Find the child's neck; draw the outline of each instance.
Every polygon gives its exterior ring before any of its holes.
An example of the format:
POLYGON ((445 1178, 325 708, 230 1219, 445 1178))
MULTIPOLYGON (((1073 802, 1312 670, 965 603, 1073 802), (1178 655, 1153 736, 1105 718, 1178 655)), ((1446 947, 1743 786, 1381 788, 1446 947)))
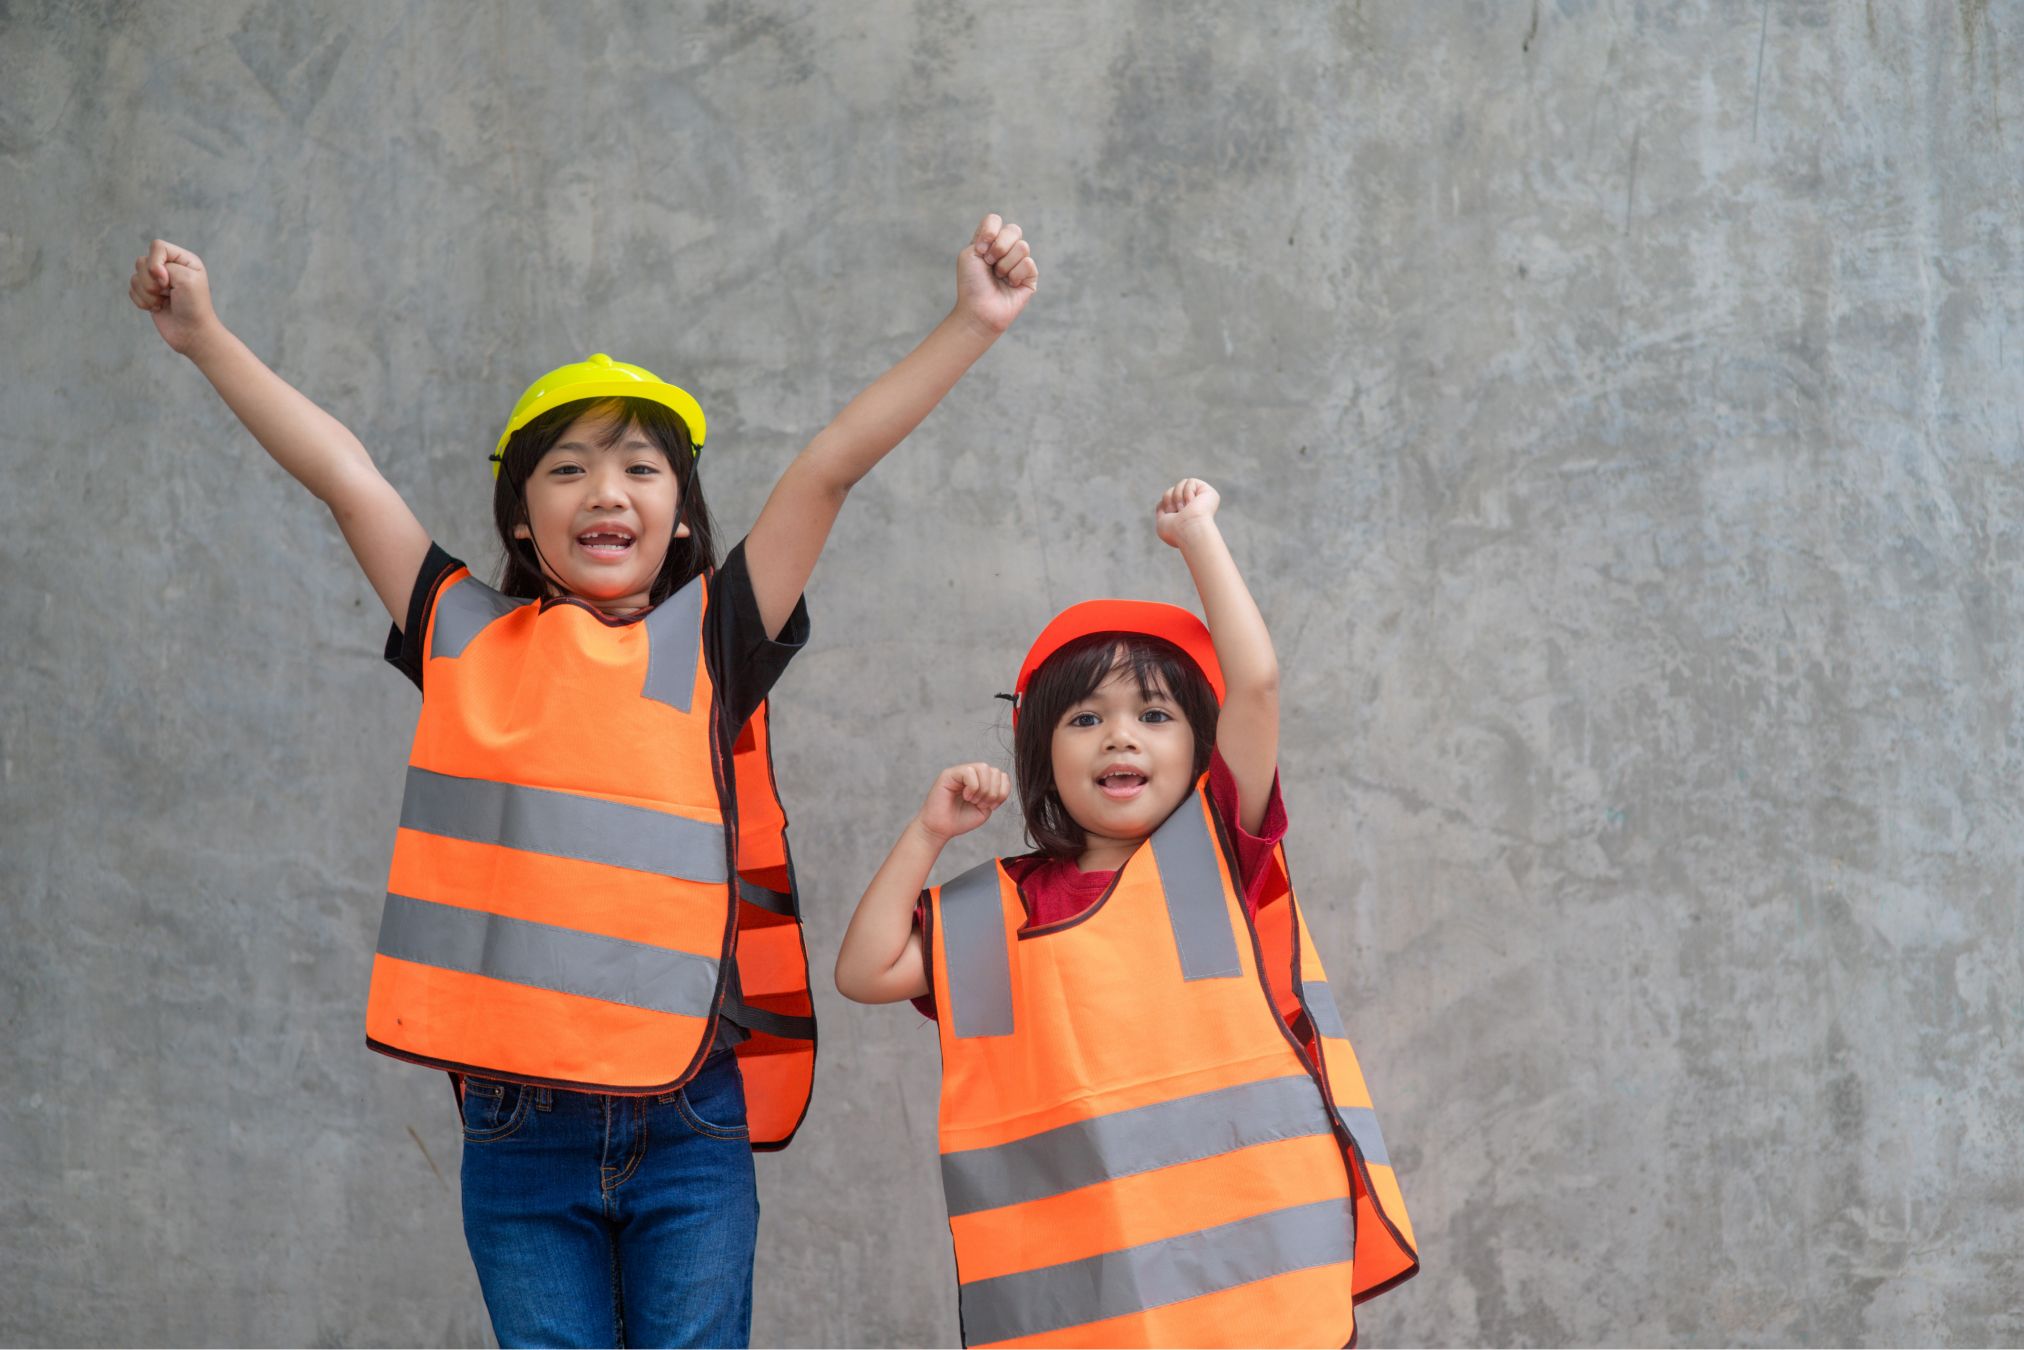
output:
POLYGON ((553 580, 547 580, 547 588, 551 598, 573 600, 611 618, 623 618, 636 615, 651 607, 650 593, 644 593, 604 600, 573 593, 556 584, 553 580))
POLYGON ((1086 836, 1085 848, 1075 861, 1078 868, 1082 872, 1114 871, 1122 867, 1136 849, 1144 842, 1144 838, 1118 838, 1091 836, 1086 836))

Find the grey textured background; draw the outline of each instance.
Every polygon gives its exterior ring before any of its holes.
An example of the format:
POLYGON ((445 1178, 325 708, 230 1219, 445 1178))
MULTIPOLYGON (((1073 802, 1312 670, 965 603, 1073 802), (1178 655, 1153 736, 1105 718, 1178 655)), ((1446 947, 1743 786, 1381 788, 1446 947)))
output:
MULTIPOLYGON (((0 4, 0 291, 6 347, 0 523, 0 960, 0 1342, 483 1343, 488 1331, 456 1214, 458 1138, 442 1078, 366 1052, 361 1007, 415 696, 378 658, 385 621, 322 509, 273 467, 122 294, 131 259, 157 233, 206 256, 223 316, 269 361, 356 429, 441 541, 489 562, 485 454, 516 392, 538 371, 596 348, 652 366, 696 391, 712 416, 707 486, 732 539, 796 448, 947 307, 954 251, 985 208, 1022 222, 1042 259, 1042 292, 1014 332, 852 501, 810 593, 816 641, 778 691, 778 754, 805 876, 825 1036, 817 1105, 798 1145, 763 1162, 758 1340, 867 1345, 948 1341, 956 1331, 934 1151, 933 1034, 910 1010, 844 1007, 826 978, 851 902, 938 766, 1005 747, 998 691, 1046 615, 1092 593, 1187 599, 1185 573, 1149 529, 1155 493, 1186 472, 1223 486, 1225 527, 1274 628, 1286 674, 1289 842, 1401 1168, 1426 1273, 1363 1310, 1364 1342, 2024 1342, 2024 982, 2019 945, 2024 338, 2024 6, 1992 2, 827 5, 0 4)), ((1010 812, 947 866, 1015 844, 1010 812)))

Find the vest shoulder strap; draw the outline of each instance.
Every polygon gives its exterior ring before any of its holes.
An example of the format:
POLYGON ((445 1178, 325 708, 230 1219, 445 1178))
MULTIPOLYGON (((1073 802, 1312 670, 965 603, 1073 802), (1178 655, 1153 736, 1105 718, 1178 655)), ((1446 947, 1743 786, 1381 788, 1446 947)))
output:
POLYGON ((992 859, 969 869, 939 888, 938 922, 950 1004, 950 1028, 957 1037, 1002 1036, 1014 1032, 1010 963, 997 859, 992 859))
POLYGON ((1217 858, 1219 846, 1210 826, 1206 793, 1198 786, 1153 833, 1150 843, 1185 981, 1239 976, 1242 971, 1232 925, 1226 908, 1217 858))
POLYGON ((648 669, 641 692, 642 697, 664 703, 683 713, 690 711, 696 675, 696 663, 699 656, 705 581, 700 575, 658 605, 643 621, 649 640, 648 669))
POLYGON ((427 655, 431 657, 457 658, 481 632, 493 622, 532 600, 524 598, 507 597, 467 573, 438 592, 434 605, 433 627, 427 655))

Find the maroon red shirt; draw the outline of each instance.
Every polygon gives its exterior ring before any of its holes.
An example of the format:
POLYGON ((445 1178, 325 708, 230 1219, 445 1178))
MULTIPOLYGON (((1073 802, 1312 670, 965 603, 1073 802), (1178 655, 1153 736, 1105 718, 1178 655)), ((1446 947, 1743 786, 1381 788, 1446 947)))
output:
MULTIPOLYGON (((1082 871, 1074 859, 1031 854, 1005 860, 1005 868, 1017 885, 1028 914, 1021 932, 1042 928, 1074 918, 1096 903, 1115 879, 1116 870, 1082 871)), ((1207 791, 1216 810, 1227 825, 1237 856, 1238 879, 1247 913, 1254 912, 1270 858, 1286 830, 1287 822, 1275 773, 1258 835, 1246 833, 1240 823, 1239 798, 1234 777, 1218 752, 1211 753, 1207 791)), ((931 987, 930 993, 913 1000, 914 1006, 926 1017, 937 1017, 931 987)), ((914 920, 916 929, 923 928, 927 901, 923 895, 914 920)))

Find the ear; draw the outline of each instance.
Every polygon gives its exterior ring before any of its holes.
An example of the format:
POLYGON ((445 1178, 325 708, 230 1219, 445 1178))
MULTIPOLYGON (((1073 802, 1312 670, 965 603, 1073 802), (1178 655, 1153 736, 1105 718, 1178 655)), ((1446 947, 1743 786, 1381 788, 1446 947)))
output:
POLYGON ((512 534, 515 539, 531 539, 531 531, 529 525, 524 521, 513 526, 512 534))
POLYGON ((680 520, 677 524, 673 532, 672 538, 689 538, 691 534, 690 528, 685 520, 680 520))

